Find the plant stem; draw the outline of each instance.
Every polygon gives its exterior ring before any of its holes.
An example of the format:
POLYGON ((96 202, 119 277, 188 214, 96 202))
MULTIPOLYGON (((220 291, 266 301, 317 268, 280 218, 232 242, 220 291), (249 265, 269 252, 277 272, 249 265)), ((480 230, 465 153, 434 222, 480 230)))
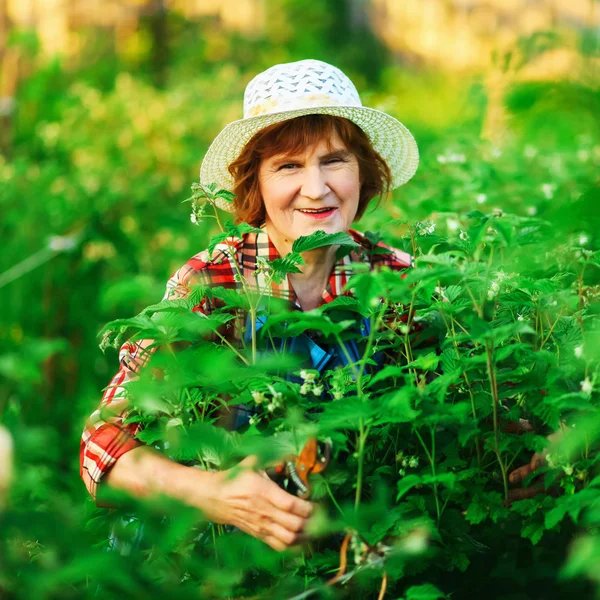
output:
POLYGON ((471 298, 474 307, 477 314, 479 318, 483 318, 483 311, 482 307, 478 304, 473 293, 467 283, 465 281, 465 288, 471 298))
POLYGON ((324 481, 328 494, 334 505, 342 517, 344 516, 344 513, 334 496, 328 483, 326 478, 325 477, 324 481))
POLYGON ((252 335, 251 341, 252 345, 252 364, 255 365, 256 363, 257 350, 256 337, 256 307, 251 307, 249 312, 250 312, 252 335))
POLYGON ((494 451, 501 470, 504 489, 505 502, 508 502, 508 490, 507 469, 501 456, 499 440, 499 421, 498 417, 499 403, 498 391, 496 379, 495 367, 493 361, 493 355, 494 351, 493 342, 486 342, 486 351, 488 374, 493 404, 494 451))
MULTIPOLYGON (((432 426, 430 431, 432 440, 432 450, 430 452, 418 430, 419 429, 414 429, 414 431, 421 444, 430 463, 433 478, 436 478, 435 459, 435 435, 434 426, 432 426)), ((433 489, 436 508, 437 520, 439 521, 441 515, 441 511, 439 502, 437 482, 433 481, 433 489)))
POLYGON ((542 341, 541 345, 540 346, 540 351, 548 341, 551 336, 556 325, 562 316, 563 312, 563 310, 561 310, 558 316, 554 322, 555 323, 551 323, 549 318, 547 315, 548 322, 550 325, 550 329, 547 335, 542 341))
POLYGON ((386 571, 384 571, 381 585, 380 590, 378 596, 378 600, 383 600, 387 588, 387 584, 388 580, 386 571))
POLYGON ((357 378, 357 391, 360 396, 362 396, 362 381, 366 364, 366 362, 370 357, 373 345, 375 333, 379 328, 382 317, 387 309, 388 305, 387 302, 384 302, 378 313, 374 321, 373 320, 373 316, 370 317, 371 324, 366 346, 362 359, 358 362, 360 366, 357 378))
POLYGON ((578 287, 578 299, 579 297, 577 319, 581 329, 582 334, 584 333, 584 329, 583 322, 582 313, 584 305, 583 290, 583 279, 585 268, 585 263, 584 263, 581 270, 581 273, 578 273, 578 281, 577 279, 578 287))
POLYGON ((216 330, 215 331, 215 332, 220 339, 228 348, 234 352, 236 356, 242 360, 246 365, 249 365, 250 363, 247 358, 243 356, 244 355, 239 352, 239 350, 234 347, 221 333, 216 330))
POLYGON ((351 369, 355 379, 358 379, 359 371, 348 352, 346 347, 338 333, 333 333, 339 346, 351 369))
POLYGON ((369 432, 369 427, 365 428, 363 419, 361 417, 359 424, 359 433, 357 454, 358 466, 355 501, 355 509, 357 509, 360 503, 361 499, 363 477, 364 459, 364 454, 366 442, 369 432))

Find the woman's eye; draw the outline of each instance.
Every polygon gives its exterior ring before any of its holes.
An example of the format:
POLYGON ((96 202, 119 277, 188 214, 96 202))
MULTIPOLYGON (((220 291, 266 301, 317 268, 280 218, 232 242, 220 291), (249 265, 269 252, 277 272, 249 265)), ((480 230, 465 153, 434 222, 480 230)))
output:
POLYGON ((337 158, 332 158, 326 161, 325 164, 329 165, 330 164, 334 164, 342 162, 345 162, 339 157, 335 157, 337 158))
POLYGON ((280 165, 279 170, 293 170, 298 165, 291 163, 288 164, 280 165))

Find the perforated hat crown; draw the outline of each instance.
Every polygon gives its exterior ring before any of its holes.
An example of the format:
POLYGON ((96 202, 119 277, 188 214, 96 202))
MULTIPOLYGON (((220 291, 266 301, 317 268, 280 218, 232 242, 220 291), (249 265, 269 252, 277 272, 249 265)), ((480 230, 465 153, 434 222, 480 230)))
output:
MULTIPOLYGON (((354 84, 340 69, 321 61, 309 59, 296 62, 276 65, 259 74, 247 85, 244 97, 244 118, 228 124, 214 140, 203 161, 200 173, 201 184, 215 183, 218 187, 233 191, 234 181, 228 170, 229 164, 235 160, 248 142, 258 131, 272 124, 309 114, 328 114, 346 118, 360 127, 368 136, 374 148, 386 161, 392 173, 392 188, 398 187, 410 179, 417 169, 419 158, 416 142, 406 127, 395 118, 381 111, 363 106, 354 84)), ((221 207, 232 211, 232 204, 223 202, 221 207)))
POLYGON ((257 76, 248 84, 244 97, 244 119, 277 112, 323 106, 349 106, 358 107, 362 106, 357 90, 349 78, 338 68, 316 60, 305 60, 294 63, 275 65, 257 76))

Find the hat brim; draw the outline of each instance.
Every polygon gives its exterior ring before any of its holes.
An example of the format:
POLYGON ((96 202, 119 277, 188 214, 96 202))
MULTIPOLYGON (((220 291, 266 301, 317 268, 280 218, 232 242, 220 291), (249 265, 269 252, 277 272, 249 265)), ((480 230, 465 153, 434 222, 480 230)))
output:
MULTIPOLYGON (((392 175, 392 190, 409 181, 416 171, 419 161, 419 155, 416 143, 411 133, 403 124, 393 117, 381 111, 366 107, 332 106, 320 106, 279 112, 238 120, 227 125, 217 136, 207 151, 200 169, 200 184, 205 185, 213 183, 222 189, 233 191, 234 181, 228 170, 228 166, 238 157, 244 147, 257 132, 270 125, 308 114, 326 114, 346 118, 361 128, 368 136, 375 150, 386 160, 392 175)), ((216 203, 223 209, 232 212, 234 204, 225 201, 216 203)))

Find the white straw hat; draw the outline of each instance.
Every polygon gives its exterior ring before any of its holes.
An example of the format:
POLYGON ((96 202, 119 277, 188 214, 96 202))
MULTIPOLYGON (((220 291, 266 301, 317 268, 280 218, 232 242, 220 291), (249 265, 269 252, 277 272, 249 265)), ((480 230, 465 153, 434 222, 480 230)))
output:
MULTIPOLYGON (((309 114, 325 114, 343 117, 355 123, 367 134, 375 150, 386 160, 392 175, 392 189, 407 182, 415 173, 419 160, 418 148, 412 135, 406 127, 395 118, 381 111, 362 106, 357 90, 349 78, 340 69, 321 61, 308 59, 295 62, 276 65, 259 74, 247 85, 244 96, 244 117, 227 125, 214 140, 207 152, 201 166, 200 181, 201 185, 216 184, 218 188, 233 191, 234 181, 228 170, 228 165, 237 158, 246 144, 258 131, 272 124, 309 114)), ((233 204, 226 201, 217 201, 218 205, 225 210, 233 211, 233 204)))

